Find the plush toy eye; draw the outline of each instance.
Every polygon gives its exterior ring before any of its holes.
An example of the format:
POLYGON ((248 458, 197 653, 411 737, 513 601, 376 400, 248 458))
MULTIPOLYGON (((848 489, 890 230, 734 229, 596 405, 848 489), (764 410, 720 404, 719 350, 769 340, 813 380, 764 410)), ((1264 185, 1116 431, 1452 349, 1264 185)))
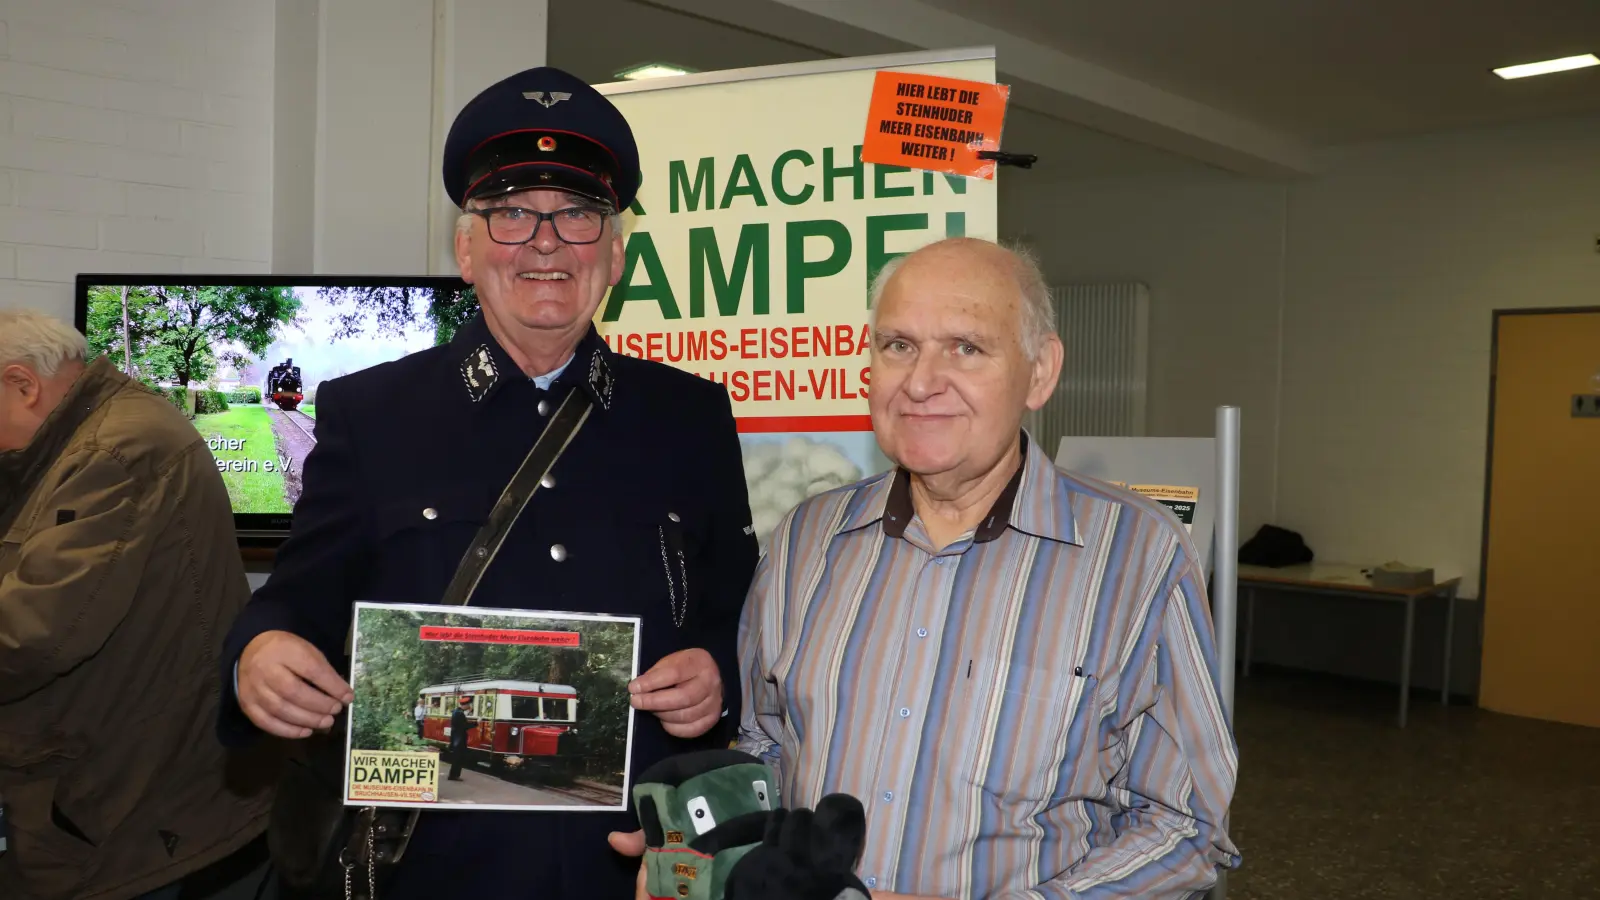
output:
POLYGON ((691 820, 697 834, 702 835, 716 826, 716 823, 709 806, 703 796, 690 799, 687 805, 691 815, 691 820))
POLYGON ((771 806, 768 797, 768 789, 765 780, 757 780, 752 782, 757 801, 763 810, 770 810, 771 806))

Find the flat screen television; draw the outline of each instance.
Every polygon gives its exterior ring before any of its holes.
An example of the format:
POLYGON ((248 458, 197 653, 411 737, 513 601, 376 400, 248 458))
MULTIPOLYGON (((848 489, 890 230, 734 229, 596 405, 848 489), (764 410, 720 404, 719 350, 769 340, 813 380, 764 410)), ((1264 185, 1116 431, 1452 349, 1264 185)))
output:
POLYGON ((124 371, 165 395, 189 416, 214 456, 229 491, 238 532, 243 539, 272 543, 286 535, 300 491, 301 466, 316 439, 316 391, 321 382, 443 343, 478 310, 472 287, 454 276, 273 276, 88 273, 76 276, 75 323, 87 335, 91 359, 107 355, 124 371))

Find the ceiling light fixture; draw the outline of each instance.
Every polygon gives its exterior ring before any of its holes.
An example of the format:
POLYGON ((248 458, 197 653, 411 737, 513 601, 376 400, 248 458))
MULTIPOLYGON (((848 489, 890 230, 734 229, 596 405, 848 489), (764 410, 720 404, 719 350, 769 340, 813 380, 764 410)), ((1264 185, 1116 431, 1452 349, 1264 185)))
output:
POLYGON ((616 72, 614 77, 625 80, 637 80, 684 75, 694 71, 683 67, 665 63, 647 63, 616 72))
POLYGON ((1565 71, 1600 65, 1600 60, 1593 53, 1493 69, 1493 73, 1504 79, 1513 79, 1565 71))

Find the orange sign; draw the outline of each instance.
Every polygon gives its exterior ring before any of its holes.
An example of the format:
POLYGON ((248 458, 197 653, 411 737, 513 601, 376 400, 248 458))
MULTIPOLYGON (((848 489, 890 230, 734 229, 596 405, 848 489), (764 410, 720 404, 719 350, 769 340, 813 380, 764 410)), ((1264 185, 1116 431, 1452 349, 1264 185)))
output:
POLYGON ((866 162, 993 179, 996 162, 977 156, 982 151, 998 151, 1009 93, 1008 85, 900 72, 880 71, 876 74, 861 157, 866 162))

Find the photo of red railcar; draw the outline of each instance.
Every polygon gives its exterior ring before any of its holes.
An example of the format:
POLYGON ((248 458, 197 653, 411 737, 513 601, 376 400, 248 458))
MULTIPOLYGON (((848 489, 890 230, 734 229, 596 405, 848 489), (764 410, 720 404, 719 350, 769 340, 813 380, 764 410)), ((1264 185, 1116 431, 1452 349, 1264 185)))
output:
POLYGON ((586 811, 626 811, 634 716, 627 685, 638 673, 638 618, 526 610, 473 610, 454 605, 357 603, 351 642, 353 699, 347 726, 346 802, 436 808, 586 811))
POLYGON ((431 685, 420 690, 418 700, 424 711, 422 739, 448 748, 451 737, 451 718, 461 696, 471 699, 466 714, 470 729, 466 747, 472 752, 488 759, 493 769, 520 766, 530 758, 543 758, 550 763, 562 755, 564 738, 576 732, 578 692, 568 685, 506 680, 480 680, 431 685))

